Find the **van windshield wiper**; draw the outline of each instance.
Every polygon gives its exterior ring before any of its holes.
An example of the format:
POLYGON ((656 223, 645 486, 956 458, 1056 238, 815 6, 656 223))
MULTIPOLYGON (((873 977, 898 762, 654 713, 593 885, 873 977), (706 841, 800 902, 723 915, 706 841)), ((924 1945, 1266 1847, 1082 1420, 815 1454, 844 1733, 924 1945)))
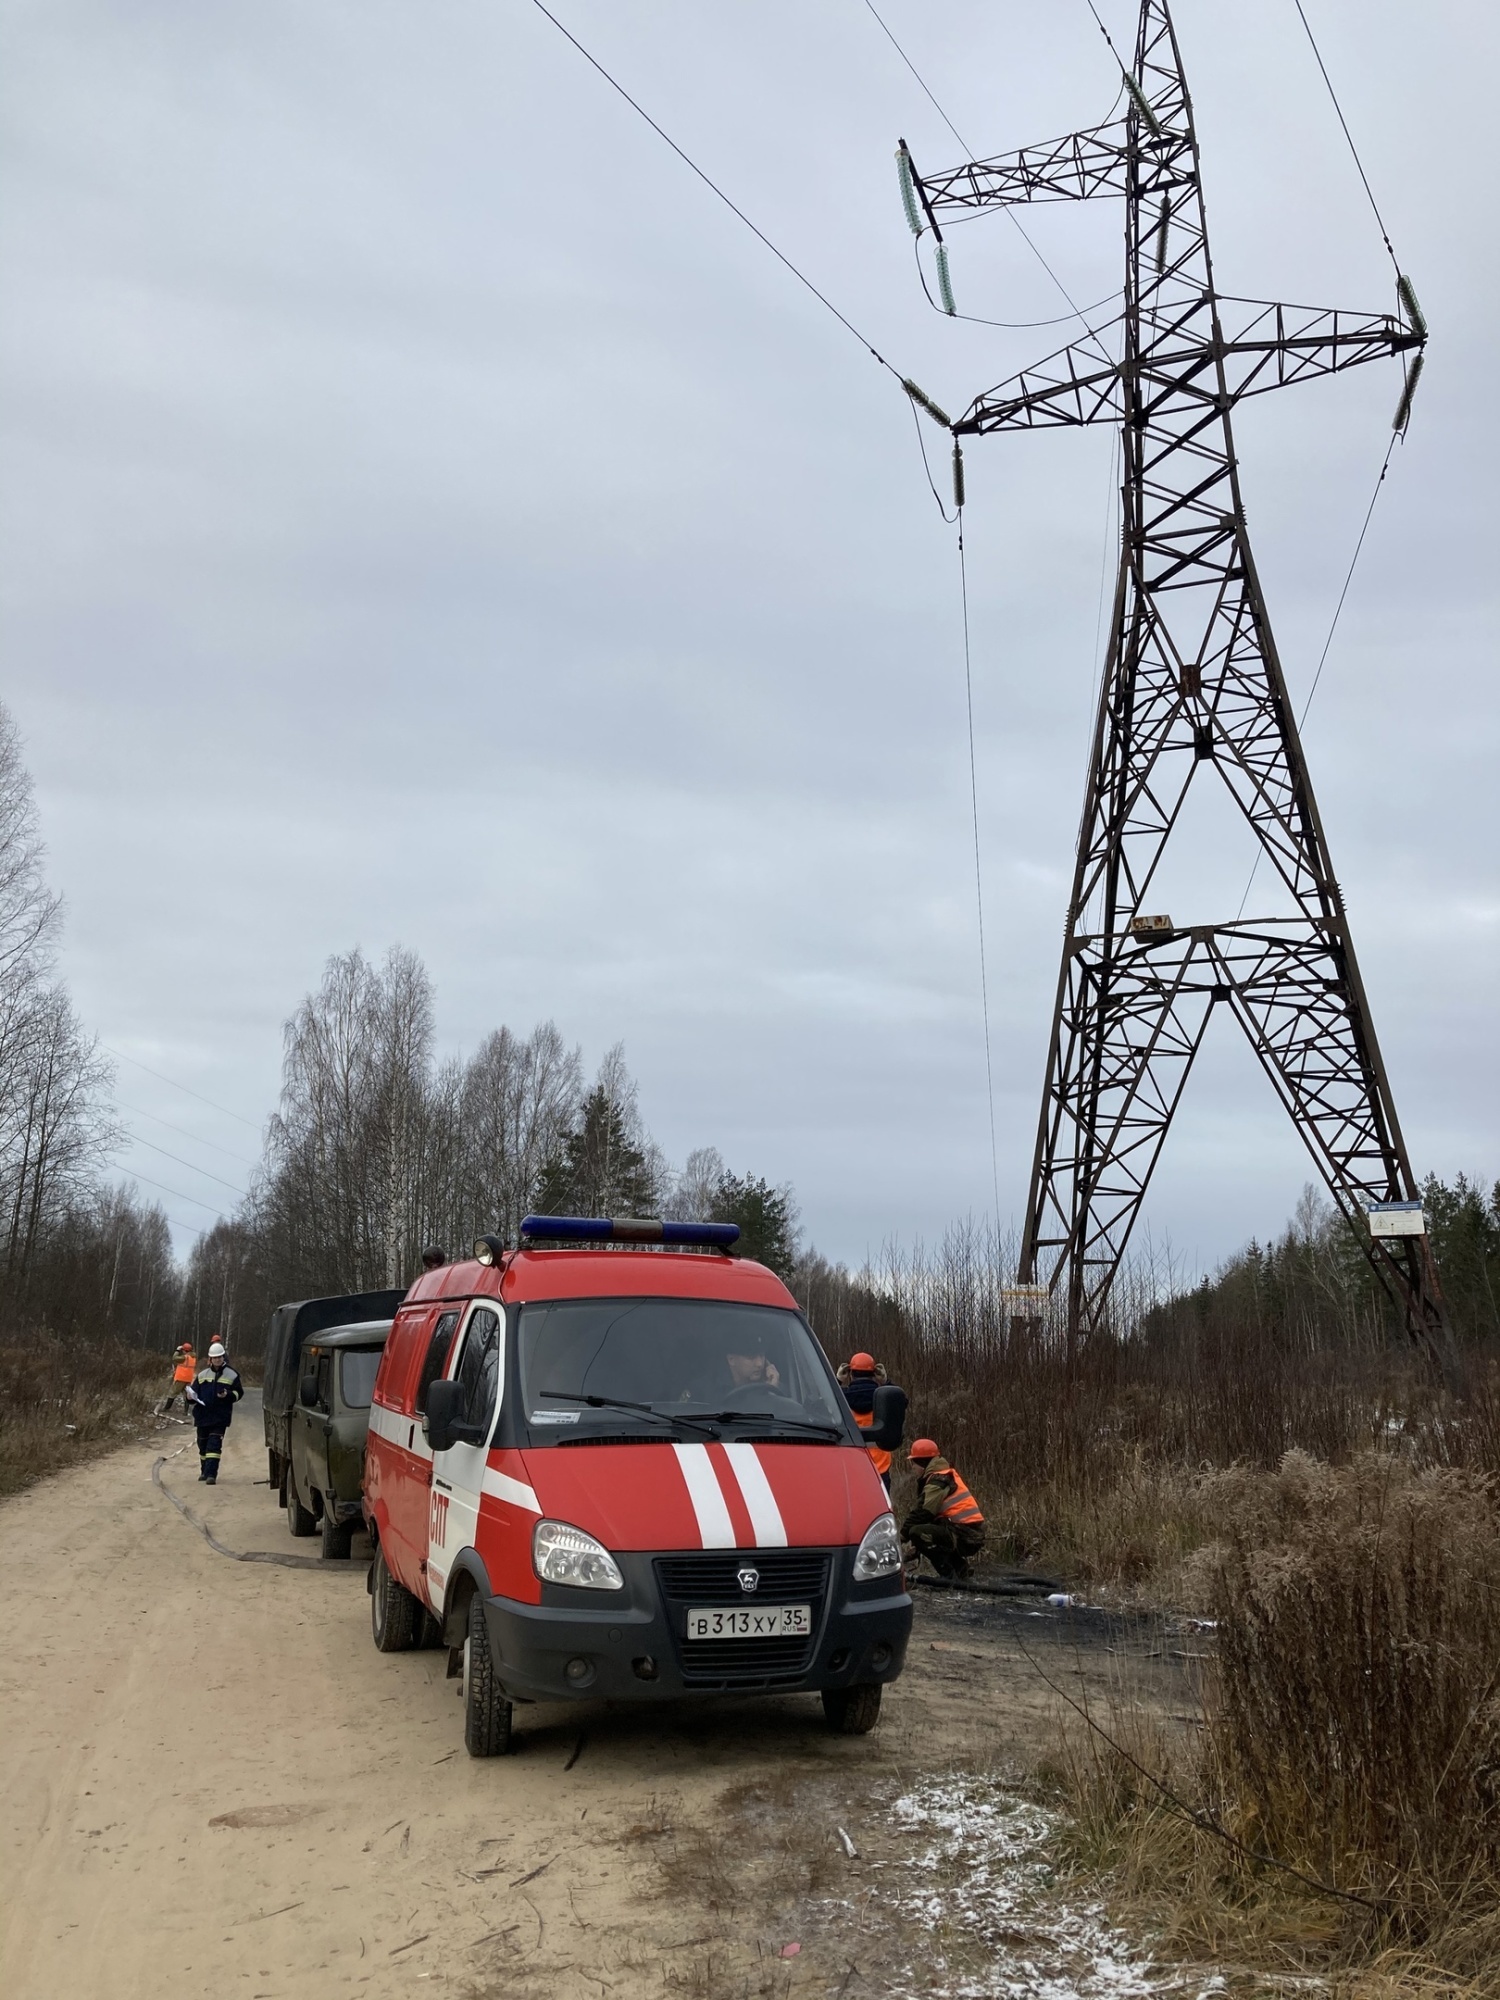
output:
POLYGON ((703 1421, 717 1423, 742 1422, 760 1423, 777 1428, 809 1432, 831 1439, 843 1439, 847 1436, 844 1428, 836 1424, 782 1416, 773 1412, 750 1410, 726 1410, 707 1415, 703 1421))
POLYGON ((670 1424, 680 1423, 697 1430, 709 1430, 711 1435, 718 1434, 711 1428, 715 1420, 711 1418, 692 1418, 674 1411, 667 1411, 648 1403, 584 1393, 545 1390, 538 1392, 542 1399, 565 1401, 593 1408, 619 1409, 644 1414, 670 1424))

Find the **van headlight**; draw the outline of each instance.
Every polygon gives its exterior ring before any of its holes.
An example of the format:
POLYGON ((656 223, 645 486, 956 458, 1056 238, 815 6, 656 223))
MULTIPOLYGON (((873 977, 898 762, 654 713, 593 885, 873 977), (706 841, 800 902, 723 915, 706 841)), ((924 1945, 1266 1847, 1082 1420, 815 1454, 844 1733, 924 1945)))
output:
POLYGON ((543 1519, 535 1526, 533 1538, 533 1561, 536 1572, 543 1581, 583 1588, 614 1590, 623 1588, 623 1578, 615 1561, 599 1541, 573 1526, 543 1519))
POLYGON ((854 1558, 853 1574, 856 1581, 870 1581, 899 1572, 902 1566, 901 1546, 893 1513, 888 1512, 878 1517, 865 1533, 854 1558))

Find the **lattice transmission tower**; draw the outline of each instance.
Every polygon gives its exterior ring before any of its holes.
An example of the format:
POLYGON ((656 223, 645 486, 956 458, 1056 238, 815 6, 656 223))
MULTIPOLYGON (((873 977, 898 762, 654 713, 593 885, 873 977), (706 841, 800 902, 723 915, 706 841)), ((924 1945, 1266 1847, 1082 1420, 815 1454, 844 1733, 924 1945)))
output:
POLYGON ((1237 1019, 1335 1199, 1421 1344, 1436 1352, 1445 1316, 1426 1237, 1373 1237, 1368 1209, 1418 1197, 1246 531, 1230 413, 1243 398, 1396 354, 1410 356, 1395 425, 1404 428, 1427 331, 1408 281, 1398 280, 1398 314, 1355 314, 1231 298, 1215 289, 1196 135, 1176 34, 1165 0, 1143 0, 1123 119, 1011 154, 919 176, 902 142, 901 170, 941 245, 941 218, 997 206, 1116 197, 1125 203, 1124 307, 1111 350, 1096 331, 978 398, 952 427, 956 439, 1059 425, 1119 424, 1123 470, 1120 562, 1074 874, 1018 1276, 1064 1302, 1072 1341, 1097 1327, 1210 1016, 1223 1007, 1237 1019), (1275 917, 1177 925, 1152 907, 1159 870, 1194 786, 1221 783, 1258 841, 1258 865, 1275 917))

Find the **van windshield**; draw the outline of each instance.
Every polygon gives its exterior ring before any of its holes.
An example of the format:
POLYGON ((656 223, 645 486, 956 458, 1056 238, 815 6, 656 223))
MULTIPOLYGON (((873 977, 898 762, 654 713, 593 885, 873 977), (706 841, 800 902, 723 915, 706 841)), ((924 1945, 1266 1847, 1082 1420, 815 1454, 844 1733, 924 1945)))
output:
POLYGON ((534 1442, 561 1442, 584 1434, 615 1433, 702 1436, 705 1422, 797 1437, 847 1437, 848 1418, 806 1324, 792 1311, 713 1301, 635 1297, 541 1302, 523 1306, 520 1317, 519 1355, 523 1409, 534 1442))
POLYGON ((342 1352, 340 1360, 340 1385, 344 1404, 351 1409, 370 1407, 374 1383, 381 1357, 381 1349, 347 1349, 342 1352))

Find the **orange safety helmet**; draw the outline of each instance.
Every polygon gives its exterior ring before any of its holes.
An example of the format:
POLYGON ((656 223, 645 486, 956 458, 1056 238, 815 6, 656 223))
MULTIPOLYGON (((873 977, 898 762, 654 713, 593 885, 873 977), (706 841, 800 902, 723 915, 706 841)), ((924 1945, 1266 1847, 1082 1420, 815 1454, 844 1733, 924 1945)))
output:
POLYGON ((860 1351, 851 1356, 848 1366, 852 1372, 872 1373, 876 1372, 877 1364, 873 1356, 866 1352, 860 1351))
POLYGON ((941 1456, 937 1442, 929 1438, 923 1437, 914 1441, 908 1451, 908 1457, 912 1462, 928 1460, 941 1456))

